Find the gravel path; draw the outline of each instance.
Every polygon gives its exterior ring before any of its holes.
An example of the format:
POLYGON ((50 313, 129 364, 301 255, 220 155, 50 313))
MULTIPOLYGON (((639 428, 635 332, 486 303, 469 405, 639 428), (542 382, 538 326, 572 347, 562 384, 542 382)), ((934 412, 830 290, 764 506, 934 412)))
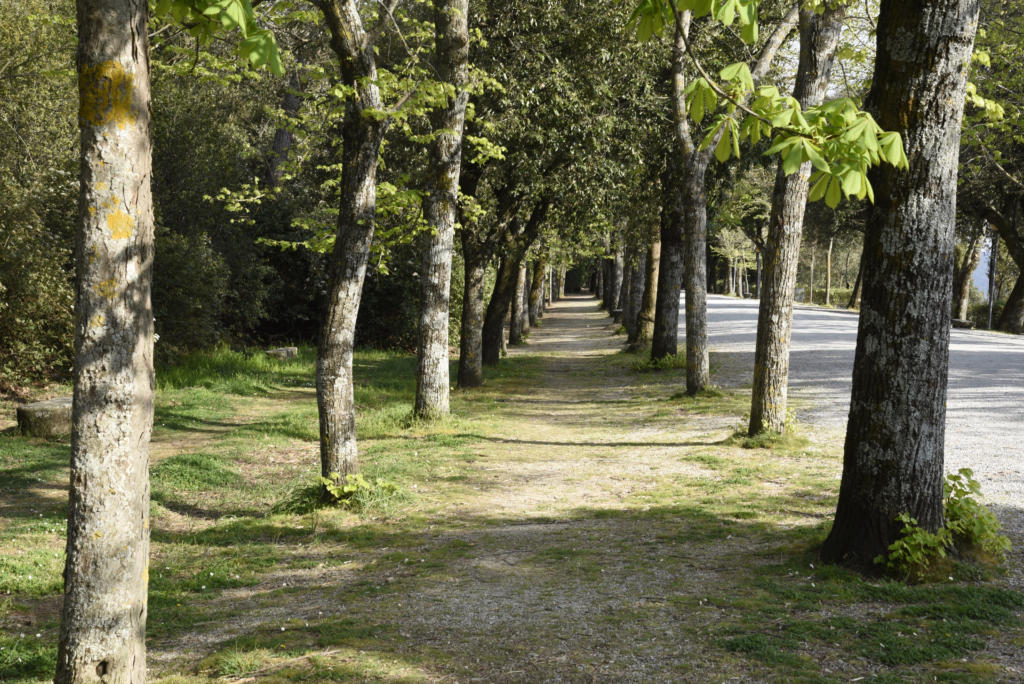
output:
MULTIPOLYGON (((966 466, 974 470, 986 499, 1000 509, 1005 522, 1019 530, 1024 528, 1024 410, 1024 338, 982 331, 952 330, 951 344, 946 449, 946 466, 951 472, 966 466)), ((801 420, 841 431, 845 429, 849 407, 850 386, 858 320, 854 313, 798 306, 795 314, 791 358, 790 395, 799 405, 798 416, 801 420)), ((717 366, 716 380, 723 385, 750 386, 752 376, 758 307, 757 301, 721 296, 708 296, 709 340, 713 364, 717 366)))

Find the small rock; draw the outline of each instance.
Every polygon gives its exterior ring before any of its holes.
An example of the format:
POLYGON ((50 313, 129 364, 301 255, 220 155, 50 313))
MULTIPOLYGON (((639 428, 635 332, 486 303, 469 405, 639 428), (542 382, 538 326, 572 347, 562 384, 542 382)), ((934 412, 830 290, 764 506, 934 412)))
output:
POLYGON ((952 319, 952 328, 969 329, 973 329, 974 325, 971 321, 967 320, 959 319, 952 319))
POLYGON ((25 436, 42 437, 56 437, 71 434, 72 397, 62 397, 24 405, 17 408, 17 422, 20 433, 25 436))
POLYGON ((282 347, 265 351, 267 355, 282 360, 296 358, 298 355, 298 347, 282 347))

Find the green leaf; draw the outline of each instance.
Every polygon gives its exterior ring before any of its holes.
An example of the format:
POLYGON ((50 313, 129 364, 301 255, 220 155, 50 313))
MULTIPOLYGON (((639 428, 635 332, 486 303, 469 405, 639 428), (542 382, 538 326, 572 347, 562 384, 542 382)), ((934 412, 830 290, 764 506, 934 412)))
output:
POLYGON ((862 190, 862 183, 863 173, 855 169, 850 169, 842 178, 842 191, 849 197, 859 195, 862 190))
POLYGON ((803 147, 799 144, 792 144, 782 163, 783 172, 787 175, 794 173, 799 169, 803 161, 803 147))
POLYGON ((818 201, 824 197, 828 188, 831 177, 828 173, 820 172, 816 176, 817 180, 813 184, 810 190, 809 197, 809 201, 818 201))
POLYGON ((816 145, 807 139, 803 139, 803 145, 804 153, 808 159, 817 170, 827 172, 830 168, 827 162, 816 145))
POLYGON ((830 181, 825 197, 826 205, 833 209, 838 206, 842 198, 841 186, 839 180, 833 176, 830 181))
POLYGON ((724 162, 728 160, 731 152, 730 145, 730 128, 723 122, 721 137, 715 149, 714 155, 719 162, 724 162))
POLYGON ((754 22, 748 23, 743 26, 741 30, 741 39, 748 45, 757 43, 759 32, 758 24, 755 20, 754 22))

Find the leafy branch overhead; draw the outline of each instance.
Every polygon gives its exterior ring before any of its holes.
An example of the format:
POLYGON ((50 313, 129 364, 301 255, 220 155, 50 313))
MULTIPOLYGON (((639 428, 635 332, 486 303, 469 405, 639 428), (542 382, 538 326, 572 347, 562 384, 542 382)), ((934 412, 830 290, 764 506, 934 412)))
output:
POLYGON ((284 70, 275 36, 271 30, 258 28, 251 0, 158 0, 151 3, 152 15, 156 17, 170 16, 173 21, 182 26, 202 45, 207 45, 218 31, 239 31, 241 39, 237 45, 240 55, 255 67, 267 65, 273 74, 280 76, 284 74, 284 70))
MULTIPOLYGON (((716 119, 701 144, 702 149, 715 144, 714 156, 721 162, 740 155, 740 141, 756 144, 764 138, 773 137, 766 154, 781 154, 785 173, 792 174, 808 161, 812 166, 810 201, 824 200, 829 207, 837 207, 843 196, 874 201, 874 192, 867 174, 869 168, 885 162, 899 168, 908 168, 900 133, 881 129, 870 114, 862 110, 848 97, 803 110, 795 98, 782 94, 774 85, 757 86, 746 62, 733 63, 720 70, 716 80, 707 72, 693 54, 687 41, 687 51, 700 76, 689 83, 685 90, 687 114, 698 124, 711 115, 716 119)), ((757 42, 757 0, 641 0, 630 19, 641 42, 663 33, 667 27, 679 32, 681 13, 689 11, 696 18, 707 16, 728 26, 738 23, 744 42, 757 42)), ((808 0, 803 7, 819 12, 823 10, 825 0, 808 0)))

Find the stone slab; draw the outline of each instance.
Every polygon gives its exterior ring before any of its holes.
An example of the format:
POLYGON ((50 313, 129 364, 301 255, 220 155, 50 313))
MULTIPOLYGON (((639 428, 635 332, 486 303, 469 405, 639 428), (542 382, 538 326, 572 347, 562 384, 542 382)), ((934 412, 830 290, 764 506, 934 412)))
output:
POLYGON ((68 396, 19 406, 16 412, 19 431, 22 435, 37 437, 57 437, 71 434, 72 397, 68 396))

